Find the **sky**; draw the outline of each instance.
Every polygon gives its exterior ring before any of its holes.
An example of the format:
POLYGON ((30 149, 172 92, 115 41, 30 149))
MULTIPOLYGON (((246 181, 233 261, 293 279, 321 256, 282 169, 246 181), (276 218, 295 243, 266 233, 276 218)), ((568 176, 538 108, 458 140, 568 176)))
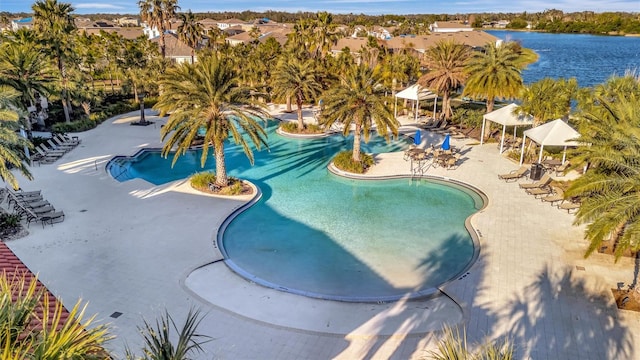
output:
MULTIPOLYGON (((555 0, 534 1, 530 0, 518 1, 492 0, 454 0, 450 1, 442 0, 270 0, 266 1, 228 0, 224 1, 216 0, 178 0, 178 4, 183 11, 190 10, 194 12, 215 12, 251 10, 259 12, 269 10, 293 12, 304 11, 316 12, 321 11, 344 14, 351 13, 358 14, 362 13, 371 15, 386 14, 436 14, 518 12, 539 12, 549 9, 557 9, 567 12, 572 12, 588 10, 598 12, 613 11, 640 12, 640 0, 614 0, 610 1, 596 0, 555 0)), ((136 0, 58 0, 62 2, 71 3, 77 14, 107 13, 135 14, 139 12, 136 0)), ((0 0, 0 11, 15 12, 31 12, 32 0, 0 0)))

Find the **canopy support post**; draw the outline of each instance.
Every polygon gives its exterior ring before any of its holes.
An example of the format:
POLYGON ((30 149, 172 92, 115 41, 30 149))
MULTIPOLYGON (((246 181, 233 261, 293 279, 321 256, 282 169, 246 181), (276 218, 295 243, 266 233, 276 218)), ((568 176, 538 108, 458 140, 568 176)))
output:
POLYGON ((504 140, 506 128, 506 125, 503 125, 502 136, 501 138, 500 151, 499 153, 502 154, 503 152, 504 144, 504 140))
POLYGON ((526 134, 523 134, 523 140, 521 149, 521 153, 519 165, 521 165, 523 164, 524 152, 526 140, 526 134))

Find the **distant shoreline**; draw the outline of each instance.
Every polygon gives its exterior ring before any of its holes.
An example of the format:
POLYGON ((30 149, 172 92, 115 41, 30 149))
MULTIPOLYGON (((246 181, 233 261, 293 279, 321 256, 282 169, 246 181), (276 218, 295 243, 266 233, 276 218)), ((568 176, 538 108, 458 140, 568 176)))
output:
POLYGON ((474 30, 487 31, 500 31, 523 32, 530 32, 552 34, 577 35, 582 35, 605 36, 609 36, 632 37, 640 37, 640 34, 627 34, 611 33, 607 34, 595 33, 574 33, 566 32, 568 33, 562 32, 549 32, 544 30, 526 29, 519 29, 497 28, 474 28, 474 30))

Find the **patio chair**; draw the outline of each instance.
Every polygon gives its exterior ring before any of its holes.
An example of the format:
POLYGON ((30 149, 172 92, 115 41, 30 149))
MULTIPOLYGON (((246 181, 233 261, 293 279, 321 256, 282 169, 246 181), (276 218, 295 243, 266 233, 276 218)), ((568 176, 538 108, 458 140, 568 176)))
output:
POLYGON ((69 136, 65 134, 57 134, 56 137, 58 137, 62 140, 67 143, 75 144, 77 145, 81 143, 81 139, 78 138, 80 137, 74 136, 69 136))
POLYGON ((570 200, 564 199, 559 205, 558 203, 558 208, 563 210, 567 210, 567 213, 571 213, 571 211, 576 210, 580 208, 580 203, 577 201, 569 199, 570 200))
POLYGON ((551 195, 553 193, 553 189, 550 187, 545 186, 545 187, 534 188, 530 189, 525 189, 525 190, 529 195, 533 195, 535 198, 542 197, 547 195, 551 195))
POLYGON ((565 171, 569 168, 570 164, 570 162, 569 161, 565 161, 565 163, 555 168, 555 172, 556 176, 563 176, 565 175, 565 171))
POLYGON ((506 181, 507 182, 512 181, 516 181, 525 176, 525 175, 529 169, 529 167, 525 165, 523 165, 518 169, 517 169, 505 174, 500 174, 499 173, 498 178, 506 181))
POLYGON ((38 153, 46 157, 54 158, 58 158, 66 154, 66 151, 49 148, 43 143, 34 149, 39 152, 38 153))
POLYGON ((430 129, 431 132, 434 132, 439 134, 447 131, 448 125, 448 121, 444 120, 445 121, 442 121, 438 127, 430 129))
POLYGON ((443 123, 444 123, 444 120, 436 120, 429 125, 427 125, 423 126, 423 128, 430 131, 437 128, 443 123))
POLYGON ((55 143, 60 146, 64 146, 72 148, 75 148, 79 143, 80 142, 70 141, 66 141, 65 139, 58 135, 57 135, 52 138, 54 142, 55 143))
POLYGON ((564 191, 560 188, 556 187, 552 187, 553 189, 553 194, 546 196, 541 197, 542 202, 550 202, 553 206, 555 202, 562 201, 564 200, 564 191))
POLYGON ((523 183, 519 184, 520 188, 525 189, 529 189, 542 188, 548 186, 549 184, 552 180, 551 176, 547 173, 545 173, 542 177, 541 179, 532 183, 523 183))
POLYGON ((59 151, 62 151, 67 152, 74 148, 76 146, 70 145, 59 145, 55 143, 54 143, 52 139, 48 139, 47 142, 51 148, 52 149, 59 151))
POLYGON ((45 213, 37 214, 31 210, 27 209, 26 214, 27 227, 29 227, 30 223, 36 221, 34 222, 40 221, 44 227, 46 223, 52 225, 56 223, 64 221, 65 215, 63 211, 50 211, 45 213))

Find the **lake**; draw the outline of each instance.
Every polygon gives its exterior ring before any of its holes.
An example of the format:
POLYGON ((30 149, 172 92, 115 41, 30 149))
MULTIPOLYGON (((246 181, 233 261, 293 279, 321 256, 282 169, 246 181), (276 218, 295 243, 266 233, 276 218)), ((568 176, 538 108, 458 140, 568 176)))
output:
POLYGON ((635 70, 640 74, 640 37, 627 37, 572 34, 557 34, 533 32, 499 31, 492 30, 487 32, 503 40, 518 41, 525 47, 534 50, 539 56, 539 60, 523 71, 523 78, 526 85, 546 77, 557 78, 568 78, 575 77, 578 81, 579 86, 584 87, 592 86, 604 82, 613 74, 622 75, 628 70, 635 70))

